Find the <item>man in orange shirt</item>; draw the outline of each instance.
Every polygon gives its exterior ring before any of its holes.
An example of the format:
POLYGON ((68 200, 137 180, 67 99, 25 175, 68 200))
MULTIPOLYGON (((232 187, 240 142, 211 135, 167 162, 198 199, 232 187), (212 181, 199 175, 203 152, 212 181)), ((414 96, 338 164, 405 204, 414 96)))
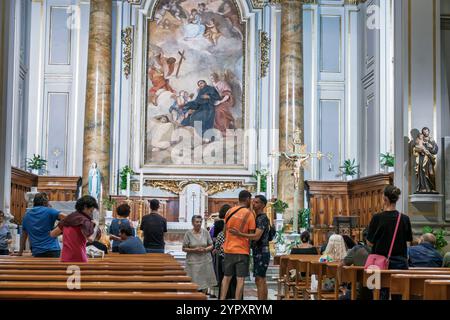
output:
POLYGON ((253 233, 256 227, 254 214, 250 209, 252 196, 250 192, 244 190, 239 193, 239 205, 230 209, 225 216, 225 226, 224 230, 225 236, 225 241, 223 247, 225 255, 224 262, 224 277, 222 281, 222 286, 220 299, 224 300, 226 296, 232 276, 236 276, 237 281, 235 300, 241 299, 243 293, 245 277, 249 276, 249 263, 250 239, 235 235, 230 232, 231 229, 236 229, 243 233, 253 233))

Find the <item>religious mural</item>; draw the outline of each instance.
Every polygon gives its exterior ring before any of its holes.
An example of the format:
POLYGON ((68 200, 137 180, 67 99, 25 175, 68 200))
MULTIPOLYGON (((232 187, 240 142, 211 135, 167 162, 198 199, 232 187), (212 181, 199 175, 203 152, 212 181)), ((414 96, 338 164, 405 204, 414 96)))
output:
POLYGON ((239 167, 244 164, 243 157, 245 145, 242 140, 245 127, 244 86, 243 80, 245 60, 244 56, 246 26, 241 21, 239 8, 233 0, 160 0, 155 6, 153 18, 148 20, 147 41, 145 150, 144 161, 146 165, 167 166, 180 164, 207 167, 239 167))

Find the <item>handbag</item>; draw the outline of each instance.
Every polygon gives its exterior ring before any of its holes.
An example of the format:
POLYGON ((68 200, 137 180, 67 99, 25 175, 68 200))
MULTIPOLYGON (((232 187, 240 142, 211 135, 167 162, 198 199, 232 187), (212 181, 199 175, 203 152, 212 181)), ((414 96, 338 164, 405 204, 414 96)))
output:
POLYGON ((386 257, 382 255, 372 254, 369 255, 366 261, 364 268, 365 270, 369 269, 373 269, 388 270, 389 266, 389 262, 398 230, 398 229, 402 214, 399 212, 397 221, 395 229, 388 254, 388 256, 386 257))

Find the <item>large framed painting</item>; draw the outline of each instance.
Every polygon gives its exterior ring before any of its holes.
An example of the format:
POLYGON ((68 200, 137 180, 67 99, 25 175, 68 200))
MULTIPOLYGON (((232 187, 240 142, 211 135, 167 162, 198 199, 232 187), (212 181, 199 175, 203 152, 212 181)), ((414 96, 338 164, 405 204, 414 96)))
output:
POLYGON ((241 16, 239 7, 234 0, 159 0, 154 6, 146 25, 145 90, 144 158, 144 166, 156 166, 163 167, 178 166, 212 168, 242 168, 245 164, 246 145, 245 140, 245 132, 247 126, 245 100, 245 60, 247 27, 241 16))

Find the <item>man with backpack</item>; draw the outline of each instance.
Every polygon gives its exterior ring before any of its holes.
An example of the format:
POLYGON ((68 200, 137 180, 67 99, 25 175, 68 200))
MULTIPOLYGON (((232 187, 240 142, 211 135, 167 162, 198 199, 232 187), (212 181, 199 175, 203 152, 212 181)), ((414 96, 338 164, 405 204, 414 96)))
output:
POLYGON ((271 227, 269 219, 264 211, 267 204, 267 199, 262 195, 257 195, 253 202, 253 209, 256 215, 256 229, 255 233, 246 233, 236 229, 231 229, 229 233, 252 240, 253 265, 254 269, 253 271, 257 288, 258 300, 268 300, 268 292, 266 279, 266 275, 270 260, 269 242, 272 241, 275 235, 275 229, 271 227))
POLYGON ((244 287, 244 280, 249 274, 249 263, 250 241, 247 237, 243 237, 231 232, 233 230, 247 234, 253 233, 255 229, 255 218, 253 213, 250 209, 252 196, 250 192, 244 190, 239 193, 239 205, 230 209, 225 216, 225 226, 223 231, 225 235, 225 241, 223 247, 224 254, 225 254, 223 266, 224 275, 220 297, 221 301, 225 299, 232 277, 236 275, 236 286, 235 299, 238 300, 242 298, 244 287))

